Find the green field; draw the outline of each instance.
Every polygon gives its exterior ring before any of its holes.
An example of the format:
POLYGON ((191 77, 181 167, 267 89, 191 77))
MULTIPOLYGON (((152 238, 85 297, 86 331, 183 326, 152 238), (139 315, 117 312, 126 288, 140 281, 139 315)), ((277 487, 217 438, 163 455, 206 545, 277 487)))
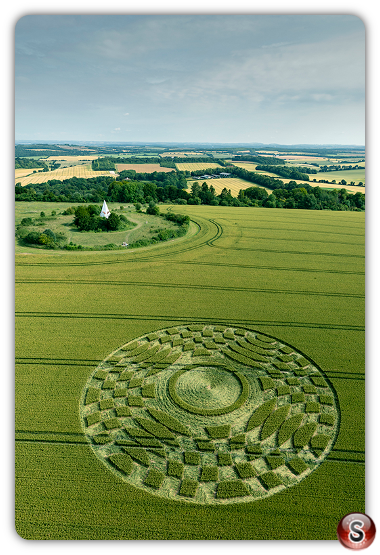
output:
MULTIPOLYGON (((24 250, 16 253, 16 526, 18 534, 27 539, 316 539, 335 540, 338 521, 348 512, 364 512, 364 212, 343 212, 195 206, 177 206, 174 211, 189 215, 193 223, 188 236, 148 248, 103 253, 24 250)), ((50 213, 58 204, 21 204, 25 210, 50 213)))
POLYGON ((311 174, 310 179, 312 179, 315 177, 325 179, 329 181, 335 179, 338 184, 343 178, 349 184, 353 181, 356 185, 360 182, 365 183, 365 168, 362 169, 343 170, 337 171, 323 172, 319 172, 316 176, 311 174))

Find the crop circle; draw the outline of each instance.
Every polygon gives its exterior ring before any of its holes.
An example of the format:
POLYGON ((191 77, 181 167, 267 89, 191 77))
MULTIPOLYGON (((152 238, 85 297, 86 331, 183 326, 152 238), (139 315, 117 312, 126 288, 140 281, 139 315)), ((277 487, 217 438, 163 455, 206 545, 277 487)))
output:
POLYGON ((243 375, 236 372, 235 375, 223 368, 206 366, 207 367, 193 368, 193 367, 181 369, 174 373, 169 380, 169 392, 172 399, 177 405, 186 411, 196 414, 207 416, 215 416, 231 412, 242 405, 247 400, 248 392, 244 386, 247 382, 243 375))
POLYGON ((218 504, 250 502, 273 495, 306 479, 323 461, 331 450, 338 432, 339 418, 335 392, 321 370, 308 358, 280 340, 252 330, 222 325, 189 324, 155 331, 127 343, 112 353, 93 371, 84 388, 80 403, 80 415, 84 432, 96 456, 117 476, 129 484, 161 497, 203 504, 218 504))

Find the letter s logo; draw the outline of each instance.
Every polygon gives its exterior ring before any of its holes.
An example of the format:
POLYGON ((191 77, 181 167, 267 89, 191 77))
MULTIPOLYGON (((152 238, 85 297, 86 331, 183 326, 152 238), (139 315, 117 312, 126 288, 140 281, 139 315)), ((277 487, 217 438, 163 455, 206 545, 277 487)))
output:
POLYGON ((362 529, 365 523, 359 520, 355 520, 350 523, 349 527, 350 529, 349 538, 352 542, 357 543, 358 543, 362 542, 365 537, 365 534, 362 529))

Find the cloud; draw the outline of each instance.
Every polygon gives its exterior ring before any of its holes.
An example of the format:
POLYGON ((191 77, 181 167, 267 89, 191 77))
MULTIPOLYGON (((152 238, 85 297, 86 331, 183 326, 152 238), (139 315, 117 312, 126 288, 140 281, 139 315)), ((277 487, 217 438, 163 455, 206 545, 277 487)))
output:
POLYGON ((129 115, 129 113, 125 113, 122 115, 127 116, 129 115))

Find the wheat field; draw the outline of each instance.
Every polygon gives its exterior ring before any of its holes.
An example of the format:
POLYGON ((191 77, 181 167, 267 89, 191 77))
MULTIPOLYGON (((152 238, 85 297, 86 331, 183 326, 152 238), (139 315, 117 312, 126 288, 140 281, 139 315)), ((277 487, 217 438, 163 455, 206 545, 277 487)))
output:
POLYGON ((201 163, 176 163, 176 166, 179 171, 191 171, 204 170, 212 168, 218 168, 222 167, 218 164, 214 162, 209 162, 205 163, 203 162, 201 163))
MULTIPOLYGON (((16 255, 16 530, 24 539, 220 540, 335 540, 337 523, 347 512, 364 512, 364 323, 364 213, 184 205, 174 209, 190 217, 198 232, 158 246, 105 253, 46 251, 16 255), (279 427, 286 411, 291 413, 290 425, 302 414, 306 425, 318 426, 324 433, 311 437, 311 445, 294 454, 296 462, 283 459, 292 447, 277 446, 275 426, 279 427), (278 409, 267 418, 257 441, 269 450, 256 458, 256 445, 249 443, 257 415, 243 395, 245 381, 238 374, 246 376, 251 394, 261 402, 277 402, 278 409), (253 417, 245 433, 232 436, 233 426, 239 424, 244 406, 253 417), (135 433, 136 439, 123 440, 119 446, 90 442, 91 429, 100 441, 135 433), (217 488, 217 497, 207 506, 193 502, 196 486, 209 497, 217 488), (180 375, 171 357, 180 351, 191 362, 180 375), (258 498, 234 503, 232 495, 246 495, 249 488, 258 498), (209 364, 223 353, 230 361, 219 368, 209 364), (126 344, 127 363, 111 354, 126 344), (272 363, 261 362, 269 370, 257 369, 257 360, 270 356, 272 363), (191 424, 197 436, 177 435, 191 424), (334 445, 324 448, 322 442, 338 433, 334 445), (199 402, 211 410, 206 416, 199 414, 199 402), (109 463, 123 464, 124 476, 109 463), (232 388, 233 395, 225 396, 224 385, 232 388), (95 453, 96 448, 107 457, 101 460, 95 453), (171 490, 179 499, 164 497, 171 490), (170 434, 164 426, 176 426, 170 434), (220 417, 213 414, 221 406, 220 417)), ((57 208, 57 203, 44 203, 45 213, 57 208)), ((294 450, 304 441, 297 429, 294 450)), ((27 210, 40 210, 31 203, 27 210)))
POLYGON ((23 186, 30 184, 37 184, 46 182, 53 179, 60 180, 69 179, 73 177, 83 178, 87 179, 88 178, 97 177, 102 175, 109 176, 111 172, 107 171, 102 172, 100 171, 93 171, 89 164, 83 165, 84 164, 62 168, 47 172, 40 172, 36 174, 30 173, 34 170, 29 170, 29 175, 22 177, 15 175, 15 183, 19 183, 23 186))

